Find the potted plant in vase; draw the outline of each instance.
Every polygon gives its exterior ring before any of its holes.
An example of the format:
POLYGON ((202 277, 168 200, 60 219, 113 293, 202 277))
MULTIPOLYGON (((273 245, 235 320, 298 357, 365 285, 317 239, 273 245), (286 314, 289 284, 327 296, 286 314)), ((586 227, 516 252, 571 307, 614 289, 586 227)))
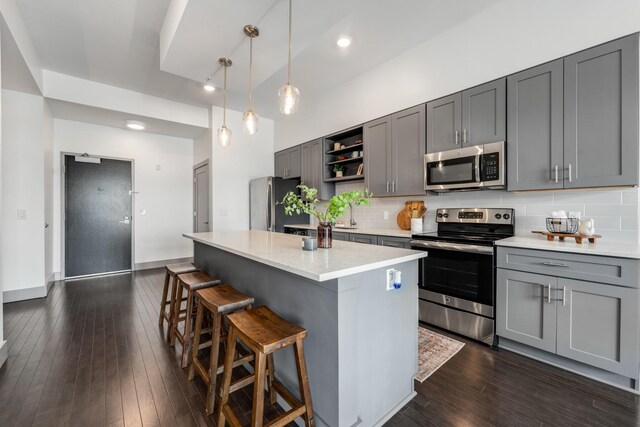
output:
POLYGON ((339 177, 343 177, 344 166, 340 164, 337 164, 333 166, 333 172, 335 173, 335 177, 337 178, 339 177))
POLYGON ((317 197, 317 189, 309 187, 303 183, 297 186, 301 191, 301 195, 298 195, 293 192, 288 192, 278 204, 284 205, 285 215, 290 215, 304 213, 314 216, 318 221, 318 247, 323 248, 332 248, 332 226, 336 224, 337 219, 343 215, 348 207, 352 204, 356 206, 370 206, 370 197, 373 195, 366 189, 362 191, 353 191, 340 194, 334 196, 320 208, 319 205, 320 201, 317 197))

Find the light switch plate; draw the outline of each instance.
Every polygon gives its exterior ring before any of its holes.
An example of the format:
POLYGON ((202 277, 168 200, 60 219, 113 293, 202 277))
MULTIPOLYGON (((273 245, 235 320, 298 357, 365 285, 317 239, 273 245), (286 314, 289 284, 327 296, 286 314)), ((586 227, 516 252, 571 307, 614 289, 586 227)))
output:
POLYGON ((22 220, 26 220, 27 218, 27 214, 26 209, 18 209, 17 212, 17 219, 22 220))
POLYGON ((384 211, 383 215, 383 219, 386 220, 390 219, 389 218, 389 213, 388 211, 384 211))
POLYGON ((394 275, 395 269, 387 269, 386 272, 386 290, 393 290, 394 288, 394 275))

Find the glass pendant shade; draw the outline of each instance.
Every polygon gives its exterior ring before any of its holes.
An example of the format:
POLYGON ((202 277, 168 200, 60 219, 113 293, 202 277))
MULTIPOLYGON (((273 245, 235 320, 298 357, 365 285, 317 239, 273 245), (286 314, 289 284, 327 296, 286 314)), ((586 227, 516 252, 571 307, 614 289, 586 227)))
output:
POLYGON ((231 143, 231 135, 232 133, 230 129, 223 124, 218 130, 218 142, 221 147, 224 148, 228 147, 231 143))
POLYGON ((300 93, 298 89, 290 84, 286 84, 282 86, 278 92, 279 100, 279 104, 281 113, 288 115, 292 114, 296 112, 298 108, 299 100, 300 93))
POLYGON ((244 132, 250 135, 257 133, 258 129, 258 123, 259 117, 256 113, 251 110, 247 110, 242 117, 243 128, 244 132))

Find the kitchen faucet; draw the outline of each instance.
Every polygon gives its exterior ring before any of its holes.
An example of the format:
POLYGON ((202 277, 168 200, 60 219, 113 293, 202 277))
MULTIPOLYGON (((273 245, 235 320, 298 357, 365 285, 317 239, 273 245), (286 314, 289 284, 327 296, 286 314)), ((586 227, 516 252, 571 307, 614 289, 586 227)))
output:
POLYGON ((351 203, 349 203, 350 213, 350 219, 349 223, 350 227, 355 227, 357 226, 357 222, 354 220, 353 215, 353 208, 351 203))

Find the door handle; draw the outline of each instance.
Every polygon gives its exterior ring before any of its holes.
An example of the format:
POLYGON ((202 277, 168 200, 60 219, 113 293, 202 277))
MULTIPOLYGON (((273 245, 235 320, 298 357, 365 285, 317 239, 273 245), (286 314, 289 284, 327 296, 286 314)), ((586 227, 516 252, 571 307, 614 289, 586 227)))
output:
POLYGON ((566 286, 563 286, 562 295, 562 305, 565 306, 566 306, 566 286))
POLYGON ((543 262, 543 265, 557 267, 570 268, 570 265, 563 263, 547 262, 543 262))
POLYGON ((572 165, 570 162, 568 167, 569 175, 569 182, 572 182, 572 165))
POLYGON ((556 163, 555 168, 555 183, 558 183, 558 166, 556 163))
POLYGON ((455 141, 456 145, 459 145, 460 143, 460 133, 457 129, 455 132, 455 141))
POLYGON ((551 284, 547 284, 548 290, 547 302, 550 303, 551 303, 551 284))
POLYGON ((386 185, 386 193, 389 193, 389 183, 387 180, 386 185))
POLYGON ((391 193, 395 193, 395 181, 392 181, 391 188, 391 193))
POLYGON ((463 144, 465 144, 470 141, 470 139, 467 132, 467 129, 463 129, 463 136, 462 140, 463 144))

